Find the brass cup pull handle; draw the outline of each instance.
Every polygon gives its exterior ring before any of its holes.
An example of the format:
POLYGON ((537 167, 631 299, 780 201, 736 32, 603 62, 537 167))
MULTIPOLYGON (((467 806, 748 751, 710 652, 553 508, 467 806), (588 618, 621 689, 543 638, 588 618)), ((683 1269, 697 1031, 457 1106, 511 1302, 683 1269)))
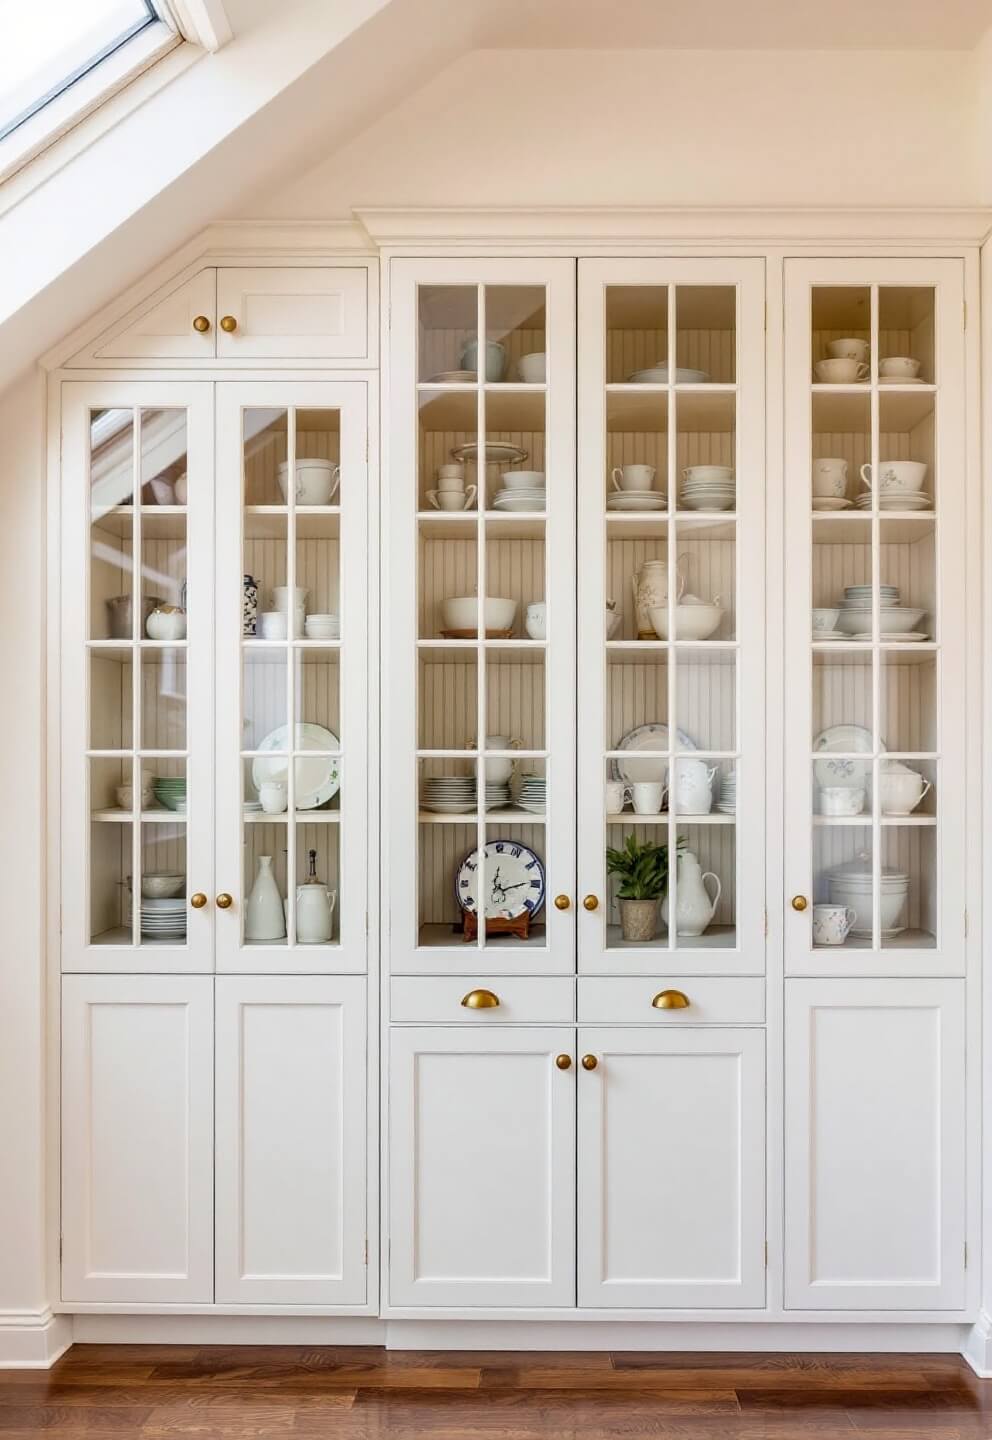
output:
POLYGON ((554 902, 555 907, 560 911, 567 911, 570 907, 571 902, 569 896, 564 894, 560 894, 555 897, 554 902))
POLYGON ((230 908, 233 904, 233 897, 229 894, 225 892, 220 892, 216 898, 216 903, 217 907, 223 910, 230 908))
POLYGON ((210 321, 208 317, 202 314, 196 316, 192 322, 192 326, 195 331, 200 334, 205 334, 209 332, 210 328, 210 321))
POLYGON ((583 901, 583 905, 586 910, 591 912, 596 910, 599 905, 599 900, 597 896, 591 894, 584 897, 583 901))
POLYGON ((201 909, 207 905, 207 896, 202 892, 197 892, 191 895, 190 900, 191 907, 195 909, 201 909))
POLYGON ((222 330, 226 333, 230 334, 235 332, 238 327, 238 323, 235 317, 231 315, 224 315, 219 322, 222 330))
POLYGON ((591 1071, 597 1068, 598 1064, 598 1060, 596 1056, 591 1054, 587 1054, 582 1057, 581 1062, 582 1067, 587 1071, 591 1071))
POLYGON ((562 1071, 566 1071, 572 1066, 572 1057, 564 1052, 556 1056, 555 1060, 555 1064, 558 1069, 562 1071))
POLYGON ((798 912, 802 912, 807 909, 808 903, 807 899, 804 895, 798 894, 793 897, 791 903, 793 909, 798 912))
POLYGON ((465 994, 460 1003, 463 1007, 471 1009, 486 1009, 499 1007, 500 1003, 498 996, 489 989, 475 989, 465 994))
POLYGON ((654 996, 651 1003, 653 1008, 662 1009, 679 1009, 688 1008, 691 1003, 688 997, 681 991, 674 989, 665 989, 654 996))

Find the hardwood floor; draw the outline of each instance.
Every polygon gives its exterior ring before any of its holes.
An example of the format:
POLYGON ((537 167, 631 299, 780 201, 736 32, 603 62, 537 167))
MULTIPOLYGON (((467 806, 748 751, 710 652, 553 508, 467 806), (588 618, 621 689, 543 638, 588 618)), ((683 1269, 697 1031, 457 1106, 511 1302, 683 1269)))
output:
POLYGON ((625 1353, 393 1352, 368 1348, 98 1346, 76 1346, 49 1371, 0 1371, 0 1440, 19 1440, 51 1434, 65 1440, 149 1440, 324 1436, 329 1440, 542 1440, 642 1440, 895 1440, 972 1440, 992 1436, 992 1381, 978 1381, 959 1357, 942 1356, 625 1353))

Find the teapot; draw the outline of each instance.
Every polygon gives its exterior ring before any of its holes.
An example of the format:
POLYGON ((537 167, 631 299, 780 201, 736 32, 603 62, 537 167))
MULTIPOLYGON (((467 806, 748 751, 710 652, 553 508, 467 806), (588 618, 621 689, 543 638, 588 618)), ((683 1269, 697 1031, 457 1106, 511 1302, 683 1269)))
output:
MULTIPOLYGON (((308 851, 309 865, 309 874, 306 882, 298 886, 296 892, 296 938, 299 943, 327 943, 332 937, 332 919, 336 901, 336 893, 318 880, 316 873, 316 850, 312 849, 308 851)), ((288 901, 284 901, 284 905, 288 906, 288 901)))
MULTIPOLYGON (((643 562, 631 577, 635 614, 637 639, 657 639, 656 632, 651 621, 650 610, 668 606, 668 561, 663 559, 651 559, 643 562)), ((678 557, 677 567, 678 593, 680 599, 685 582, 681 572, 682 561, 686 559, 685 555, 678 557)))
MULTIPOLYGON (((702 872, 699 862, 692 851, 684 851, 677 857, 677 877, 676 934, 686 936, 700 936, 713 920, 722 890, 720 879, 711 872, 702 872), (712 879, 717 887, 712 901, 705 884, 706 879, 712 879)), ((667 894, 662 907, 662 919, 669 928, 669 898, 667 894)))
POLYGON ((675 764, 675 779, 674 810, 680 814, 709 814, 712 807, 712 782, 717 770, 716 766, 708 766, 704 761, 692 759, 678 759, 675 764))

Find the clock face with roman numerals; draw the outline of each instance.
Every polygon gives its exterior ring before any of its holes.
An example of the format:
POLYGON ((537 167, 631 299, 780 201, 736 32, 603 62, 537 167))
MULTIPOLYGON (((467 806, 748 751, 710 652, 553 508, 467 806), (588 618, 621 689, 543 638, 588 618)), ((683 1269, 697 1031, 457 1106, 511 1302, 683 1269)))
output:
POLYGON ((511 839, 498 839, 487 842, 481 864, 478 849, 465 857, 456 874, 455 881, 456 896, 462 909, 478 915, 480 887, 484 896, 484 919, 516 919, 528 910, 533 917, 543 907, 545 896, 545 878, 543 865, 538 855, 527 845, 511 839))

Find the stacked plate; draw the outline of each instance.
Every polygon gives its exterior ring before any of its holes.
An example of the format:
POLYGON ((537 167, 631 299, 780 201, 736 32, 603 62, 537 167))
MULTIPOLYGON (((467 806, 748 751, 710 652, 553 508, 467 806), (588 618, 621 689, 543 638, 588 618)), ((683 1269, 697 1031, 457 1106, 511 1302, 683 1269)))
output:
POLYGON ((736 495, 735 472, 728 466, 695 466, 685 471, 680 490, 680 504, 683 508, 695 510, 728 510, 734 507, 736 495))
POLYGON ((729 815, 736 814, 736 786, 737 780, 736 771, 732 770, 723 774, 719 796, 716 807, 719 812, 729 815))
POLYGON ((651 511, 663 509, 667 503, 667 497, 663 492, 653 490, 635 490, 613 491, 607 497, 607 509, 614 511, 651 511))
POLYGON ((340 616, 332 613, 324 614, 310 614, 305 617, 305 635, 307 639, 328 641, 340 639, 341 630, 340 623, 340 616))
POLYGON ((472 812, 476 807, 476 781, 474 776, 443 776, 427 777, 424 781, 421 801, 423 808, 434 812, 451 814, 472 812))
POLYGON ((546 807, 546 777, 542 775, 526 773, 521 776, 518 791, 518 803, 520 807, 533 813, 544 814, 546 807))
POLYGON ((544 511, 546 504, 546 490, 543 486, 503 488, 498 491, 493 502, 494 509, 508 511, 544 511))
MULTIPOLYGON (((669 384, 669 372, 667 364, 658 364, 654 366, 633 372, 628 378, 628 383, 644 383, 669 384)), ((709 383, 711 377, 706 371, 684 367, 676 367, 675 376, 675 384, 709 383)))
MULTIPOLYGON (((910 609, 901 605, 900 588, 890 585, 879 585, 880 622, 880 640, 926 640, 926 634, 915 629, 925 612, 919 609, 910 609)), ((840 602, 837 628, 848 637, 860 640, 872 640, 872 587, 869 583, 845 587, 845 598, 840 602)))
MULTIPOLYGON (((890 489, 879 495, 879 509, 883 511, 891 510, 900 511, 929 511, 933 509, 933 496, 920 490, 904 491, 890 489)), ((860 509, 866 511, 871 510, 872 498, 871 493, 862 493, 856 498, 855 505, 860 509)))
POLYGON ((153 792, 156 799, 164 808, 180 813, 186 813, 186 777, 155 777, 153 784, 153 792))
POLYGON ((485 805, 487 810, 505 807, 511 803, 511 793, 510 786, 508 781, 497 782, 487 781, 485 789, 485 805))
POLYGON ((168 899, 151 899, 142 897, 140 904, 140 928, 142 937, 166 941, 185 940, 187 931, 186 902, 184 897, 168 899))
MULTIPOLYGON (((851 927, 851 935, 869 938, 873 932, 873 882, 871 860, 862 855, 857 862, 841 866, 829 873, 830 903, 852 908, 856 917, 851 927)), ((905 913, 909 884, 909 875, 893 867, 882 866, 880 877, 880 918, 882 939, 890 939, 905 930, 905 913)))

